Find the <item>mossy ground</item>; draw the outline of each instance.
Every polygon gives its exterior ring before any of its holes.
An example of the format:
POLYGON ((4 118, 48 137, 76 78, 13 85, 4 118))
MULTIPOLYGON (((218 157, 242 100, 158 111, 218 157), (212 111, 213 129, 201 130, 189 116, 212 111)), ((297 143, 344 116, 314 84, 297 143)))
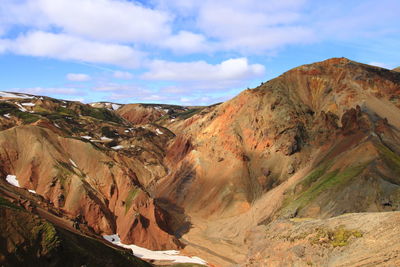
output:
POLYGON ((348 245, 351 238, 359 238, 363 236, 362 232, 358 230, 351 230, 347 229, 343 226, 339 226, 334 229, 330 229, 320 228, 316 229, 316 234, 312 237, 309 239, 312 244, 329 244, 334 247, 342 247, 348 245))
POLYGON ((316 169, 305 178, 301 184, 302 188, 301 192, 294 194, 286 199, 285 199, 282 211, 283 214, 291 213, 295 210, 299 211, 308 205, 313 201, 323 192, 328 190, 332 190, 346 184, 353 178, 361 174, 363 170, 367 167, 369 163, 365 163, 360 165, 349 167, 342 170, 337 169, 332 171, 327 172, 331 164, 327 163, 316 169))
POLYGON ((33 228, 31 232, 32 234, 32 241, 36 240, 40 240, 40 244, 43 250, 42 254, 43 253, 48 253, 55 249, 59 246, 61 242, 53 225, 47 222, 43 222, 43 223, 38 225, 34 227, 33 228))
POLYGON ((132 204, 134 199, 135 199, 137 195, 140 191, 140 189, 138 188, 133 188, 135 189, 131 189, 128 194, 127 198, 125 200, 125 213, 127 213, 130 208, 132 204))
POLYGON ((392 151, 388 148, 385 146, 379 143, 377 147, 383 159, 386 164, 390 169, 392 171, 398 176, 400 176, 400 156, 392 151))

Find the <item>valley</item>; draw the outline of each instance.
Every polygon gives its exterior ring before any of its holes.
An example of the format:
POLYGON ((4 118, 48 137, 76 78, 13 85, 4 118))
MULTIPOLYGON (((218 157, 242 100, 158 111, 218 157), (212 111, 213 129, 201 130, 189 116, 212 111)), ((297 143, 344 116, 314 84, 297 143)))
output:
POLYGON ((0 263, 7 267, 33 260, 39 264, 51 263, 55 266, 68 257, 72 266, 149 266, 153 265, 188 266, 195 264, 214 266, 396 266, 400 265, 400 109, 400 75, 398 71, 363 64, 344 58, 333 58, 324 61, 297 67, 253 89, 245 90, 231 100, 209 106, 182 106, 163 104, 124 104, 101 102, 88 104, 20 93, 0 92, 0 204, 1 222, 0 263))

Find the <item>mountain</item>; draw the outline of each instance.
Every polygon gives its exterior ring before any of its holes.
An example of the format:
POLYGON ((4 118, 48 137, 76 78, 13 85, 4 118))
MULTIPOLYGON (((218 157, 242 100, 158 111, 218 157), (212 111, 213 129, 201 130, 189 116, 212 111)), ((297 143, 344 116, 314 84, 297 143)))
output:
POLYGON ((400 72, 400 67, 396 67, 398 68, 394 68, 393 71, 400 72))
POLYGON ((88 104, 13 93, 2 93, 0 112, 0 171, 4 178, 1 182, 8 190, 13 187, 4 180, 14 174, 21 187, 32 190, 48 202, 46 210, 55 209, 59 217, 76 222, 95 238, 118 233, 125 244, 134 244, 154 250, 179 249, 186 255, 197 256, 217 266, 243 265, 250 266, 353 266, 398 264, 399 238, 400 182, 400 73, 359 63, 343 58, 334 58, 295 68, 253 89, 248 89, 229 101, 206 107, 186 107, 156 104, 120 104, 105 102, 88 104))
POLYGON ((103 108, 95 108, 76 102, 59 101, 54 99, 33 96, 27 99, 13 98, 1 102, 1 119, 0 145, 1 171, 4 176, 12 174, 16 176, 21 186, 35 191, 50 201, 56 207, 72 218, 79 216, 98 234, 113 234, 118 230, 122 241, 136 244, 153 249, 177 248, 181 246, 176 238, 168 233, 167 215, 147 193, 144 187, 155 179, 166 174, 166 170, 161 163, 163 155, 162 145, 174 135, 166 130, 162 135, 157 133, 155 128, 134 127, 126 123, 118 115, 103 108))
MULTIPOLYGON (((301 169, 307 166, 314 160, 315 166, 322 167, 326 161, 336 161, 341 156, 348 158, 344 153, 353 153, 352 157, 363 155, 365 163, 388 150, 398 152, 397 128, 400 124, 397 111, 400 106, 399 97, 399 74, 343 59, 332 59, 327 61, 297 68, 252 90, 246 90, 235 98, 209 110, 206 115, 196 115, 187 120, 178 122, 170 127, 173 132, 178 133, 166 156, 167 161, 175 171, 170 174, 160 183, 157 192, 159 196, 169 198, 188 210, 199 211, 202 216, 222 215, 221 213, 232 215, 245 211, 266 192, 279 185, 301 169), (374 148, 366 154, 362 151, 369 145, 374 148), (348 150, 353 145, 358 149, 348 150), (341 146, 345 146, 345 151, 341 151, 341 146), (365 142, 359 142, 364 138, 365 142)), ((325 167, 321 172, 349 167, 354 163, 344 161, 339 165, 325 167)), ((332 215, 337 212, 332 210, 332 215)))

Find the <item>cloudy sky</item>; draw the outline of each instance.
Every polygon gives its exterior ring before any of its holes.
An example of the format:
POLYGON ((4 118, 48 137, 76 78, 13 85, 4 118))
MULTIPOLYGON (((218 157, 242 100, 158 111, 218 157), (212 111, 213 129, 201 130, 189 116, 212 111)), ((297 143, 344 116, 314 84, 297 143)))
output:
POLYGON ((163 103, 190 105, 211 104, 229 99, 244 89, 254 87, 265 81, 275 77, 294 66, 342 56, 361 62, 389 68, 400 66, 400 0, 339 0, 333 1, 311 0, 91 0, 0 0, 0 90, 31 93, 87 102, 97 101, 163 103))

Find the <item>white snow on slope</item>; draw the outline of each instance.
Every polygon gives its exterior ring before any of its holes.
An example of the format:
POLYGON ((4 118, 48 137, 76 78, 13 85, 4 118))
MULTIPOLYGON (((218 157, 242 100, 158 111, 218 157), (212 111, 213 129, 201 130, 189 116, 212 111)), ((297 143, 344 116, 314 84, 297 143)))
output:
POLYGON ((131 249, 134 255, 138 257, 143 259, 156 260, 160 260, 171 261, 174 263, 193 263, 206 265, 207 262, 197 257, 180 256, 178 251, 174 250, 160 251, 154 251, 134 245, 128 245, 121 243, 120 239, 117 233, 113 235, 104 235, 103 238, 108 241, 116 245, 124 248, 131 249))
POLYGON ((19 110, 23 112, 27 112, 27 108, 26 110, 21 104, 17 103, 15 103, 19 108, 19 110))
POLYGON ((7 175, 6 180, 9 183, 14 186, 19 187, 20 187, 19 183, 16 176, 14 175, 7 175))
POLYGON ((82 136, 80 137, 88 140, 92 139, 92 137, 90 136, 82 136))
POLYGON ((28 189, 29 192, 35 194, 37 194, 35 190, 28 189))
POLYGON ((156 131, 157 135, 161 135, 164 133, 157 128, 156 131))
POLYGON ((23 106, 28 106, 32 107, 36 105, 33 103, 22 103, 23 106))
POLYGON ((111 147, 112 149, 117 150, 121 149, 124 147, 120 145, 116 145, 118 146, 111 147))
POLYGON ((113 139, 106 137, 101 137, 100 139, 103 141, 112 141, 113 139))
POLYGON ((5 114, 3 116, 9 119, 11 119, 11 117, 9 113, 5 114))
POLYGON ((113 110, 117 110, 122 106, 118 104, 117 104, 113 104, 111 105, 113 110))
POLYGON ((1 97, 14 98, 30 98, 28 99, 34 98, 33 96, 29 96, 24 94, 17 94, 19 95, 15 94, 6 92, 1 92, 0 90, 0 95, 1 97))
POLYGON ((77 164, 71 159, 69 159, 70 162, 73 166, 77 168, 77 164))

